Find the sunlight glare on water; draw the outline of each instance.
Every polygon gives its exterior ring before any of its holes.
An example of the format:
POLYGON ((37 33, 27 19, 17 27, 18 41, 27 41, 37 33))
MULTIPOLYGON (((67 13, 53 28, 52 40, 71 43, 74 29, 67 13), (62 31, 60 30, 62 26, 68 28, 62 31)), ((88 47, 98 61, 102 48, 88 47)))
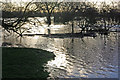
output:
MULTIPOLYGON (((25 36, 16 38, 16 36, 6 37, 3 38, 3 41, 6 42, 11 43, 12 48, 13 47, 17 47, 13 45, 15 45, 24 47, 37 48, 42 49, 53 52, 55 55, 55 56, 54 60, 48 61, 49 62, 45 65, 44 66, 48 68, 44 69, 49 72, 50 77, 55 78, 82 78, 80 77, 89 78, 118 78, 118 34, 113 32, 108 35, 104 36, 105 35, 99 35, 96 37, 95 38, 91 37, 75 38, 53 38, 43 37, 38 35, 34 36, 25 36)), ((51 25, 51 29, 52 33, 65 33, 72 31, 68 29, 71 27, 65 25, 65 28, 62 24, 62 26, 58 25, 55 26, 51 25), (58 28, 60 29, 57 29, 58 28)), ((39 29, 34 27, 33 31, 33 33, 35 29, 38 30, 42 31, 46 33, 44 30, 40 30, 45 28, 39 28, 39 29)), ((76 33, 78 29, 75 29, 76 33)), ((35 32, 37 32, 36 30, 35 32)))
MULTIPOLYGON (((22 40, 19 44, 21 44, 27 47, 38 48, 53 52, 54 53, 56 57, 54 58, 55 59, 47 62, 46 67, 48 68, 44 69, 51 73, 49 75, 52 77, 57 78, 55 77, 68 78, 75 78, 79 77, 92 78, 117 78, 118 76, 118 39, 116 34, 112 33, 108 36, 99 36, 95 38, 91 38, 87 37, 83 38, 66 38, 62 39, 56 38, 49 38, 37 36, 27 36, 22 39, 22 40)), ((8 40, 14 42, 10 42, 17 45, 19 41, 19 39, 17 42, 13 41, 14 40, 8 40)), ((6 41, 7 43, 8 39, 7 39, 3 41, 6 41)))

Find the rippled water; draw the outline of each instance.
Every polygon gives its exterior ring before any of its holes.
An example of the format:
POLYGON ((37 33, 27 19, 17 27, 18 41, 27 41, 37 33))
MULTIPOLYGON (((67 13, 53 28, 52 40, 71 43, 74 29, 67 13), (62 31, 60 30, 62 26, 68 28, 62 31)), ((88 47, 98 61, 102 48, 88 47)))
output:
POLYGON ((61 78, 78 78, 82 77, 87 78, 117 78, 118 76, 118 36, 117 38, 118 34, 116 33, 111 33, 107 36, 103 36, 99 35, 95 38, 90 37, 78 38, 50 38, 38 36, 26 36, 22 38, 5 38, 4 41, 12 43, 13 46, 30 47, 43 49, 54 52, 54 53, 56 56, 54 60, 48 61, 48 62, 45 66, 47 71, 51 73, 49 75, 54 78, 58 77, 61 78))
MULTIPOLYGON (((17 38, 16 36, 12 35, 8 37, 8 36, 3 38, 3 42, 9 43, 11 43, 6 46, 21 47, 29 47, 42 49, 53 52, 56 56, 54 60, 48 61, 48 63, 43 66, 45 66, 47 71, 51 73, 49 74, 51 78, 58 78, 56 77, 63 78, 82 78, 80 77, 89 78, 118 78, 118 33, 113 33, 113 32, 108 35, 109 36, 98 35, 98 36, 94 38, 90 37, 78 38, 50 38, 38 36, 25 36, 21 38, 19 37, 17 38)), ((54 33, 66 33, 71 32, 71 28, 70 25, 66 26, 67 25, 51 25, 51 32, 54 33)), ((40 26, 38 27, 33 27, 31 31, 34 32, 38 31, 36 32, 46 33, 45 28, 40 26), (40 30, 42 31, 39 31, 40 30)), ((76 31, 74 32, 79 32, 79 28, 76 27, 74 30, 76 31)), ((23 25, 28 27, 30 25, 26 24, 28 25, 23 25)))

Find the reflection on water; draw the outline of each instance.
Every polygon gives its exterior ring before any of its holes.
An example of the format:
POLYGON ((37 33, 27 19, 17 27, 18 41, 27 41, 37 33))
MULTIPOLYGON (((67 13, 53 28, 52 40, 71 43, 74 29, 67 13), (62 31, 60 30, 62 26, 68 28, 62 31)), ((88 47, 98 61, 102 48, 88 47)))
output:
POLYGON ((55 77, 68 78, 76 78, 80 77, 91 78, 117 78, 118 76, 118 38, 116 33, 112 33, 108 36, 100 36, 100 35, 95 38, 88 37, 80 38, 66 38, 62 39, 56 38, 49 38, 38 36, 26 36, 22 38, 18 39, 8 38, 4 39, 5 42, 9 42, 13 44, 21 44, 26 47, 40 48, 43 49, 54 52, 54 53, 56 56, 54 60, 48 61, 48 62, 45 66, 47 67, 46 70, 51 73, 49 75, 52 77, 57 78, 55 77))

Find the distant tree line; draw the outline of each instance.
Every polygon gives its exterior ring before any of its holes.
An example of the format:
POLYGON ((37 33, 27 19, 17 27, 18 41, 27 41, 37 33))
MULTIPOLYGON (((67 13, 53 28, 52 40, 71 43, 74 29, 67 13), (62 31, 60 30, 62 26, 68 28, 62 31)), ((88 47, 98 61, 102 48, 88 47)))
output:
POLYGON ((95 30, 109 30, 109 28, 114 27, 112 26, 119 25, 120 23, 120 8, 117 6, 113 6, 116 4, 112 3, 111 2, 111 6, 109 3, 109 5, 105 3, 106 2, 101 3, 101 6, 97 8, 95 3, 85 2, 81 2, 81 4, 80 2, 78 6, 77 4, 79 3, 65 3, 65 6, 64 4, 63 9, 65 9, 67 7, 68 9, 62 11, 62 12, 59 13, 54 15, 55 22, 59 22, 63 23, 75 20, 78 21, 80 28, 82 28, 82 30, 81 31, 86 29, 86 30, 90 29, 89 30, 94 28, 94 31, 96 27, 97 29, 95 30))
MULTIPOLYGON (((26 23, 24 22, 28 21, 28 17, 46 17, 47 21, 45 22, 48 24, 48 28, 51 25, 51 16, 55 17, 54 18, 54 22, 57 23, 61 23, 65 24, 70 22, 72 27, 72 33, 74 33, 74 26, 77 25, 82 29, 81 32, 82 33, 84 31, 91 31, 89 30, 96 31, 101 31, 105 30, 106 32, 110 28, 115 25, 119 25, 120 23, 120 12, 119 3, 111 2, 111 4, 107 4, 104 2, 101 3, 100 6, 97 6, 97 3, 91 2, 57 2, 31 2, 29 5, 29 3, 24 7, 16 7, 11 3, 5 3, 3 7, 3 18, 8 18, 17 17, 18 19, 19 20, 15 21, 15 24, 18 24, 21 22, 26 23), (31 9, 30 5, 34 5, 32 10, 29 9, 31 9), (75 24, 76 23, 78 24, 75 24)), ((48 29, 48 34, 50 34, 50 30, 48 29)), ((13 31, 17 33, 17 30, 14 31, 12 28, 13 31)), ((12 29, 6 28, 7 29, 11 30, 12 29)), ((3 26, 5 26, 4 24, 3 22, 3 26)), ((14 25, 10 25, 8 26, 12 26, 14 25)), ((20 28, 19 26, 17 29, 20 28)), ((17 25, 15 25, 16 28, 17 25)))

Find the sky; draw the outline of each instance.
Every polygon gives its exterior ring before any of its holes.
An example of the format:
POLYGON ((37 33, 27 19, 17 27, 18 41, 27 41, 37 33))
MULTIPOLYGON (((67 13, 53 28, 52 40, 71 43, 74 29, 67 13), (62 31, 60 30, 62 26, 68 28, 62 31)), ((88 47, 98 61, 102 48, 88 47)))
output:
MULTIPOLYGON (((120 0, 34 0, 32 1, 38 2, 42 2, 49 1, 47 2, 55 1, 59 1, 72 2, 79 2, 86 1, 93 2, 97 2, 97 5, 100 5, 102 1, 103 2, 106 2, 107 4, 111 4, 109 3, 116 1, 114 2, 120 1, 120 0)), ((21 3, 25 2, 29 2, 33 0, 0 0, 0 1, 4 2, 8 1, 6 2, 13 2, 17 3, 18 6, 24 5, 23 6, 25 5, 21 3)))
MULTIPOLYGON (((75 2, 85 1, 96 2, 101 2, 106 1, 104 2, 116 1, 120 1, 120 0, 48 0, 49 2, 52 1, 62 1, 75 2)), ((7 1, 12 2, 22 2, 20 1, 24 2, 33 1, 31 0, 0 0, 0 1, 5 2, 7 1)), ((42 1, 48 1, 46 0, 33 0, 37 2, 42 1)))

